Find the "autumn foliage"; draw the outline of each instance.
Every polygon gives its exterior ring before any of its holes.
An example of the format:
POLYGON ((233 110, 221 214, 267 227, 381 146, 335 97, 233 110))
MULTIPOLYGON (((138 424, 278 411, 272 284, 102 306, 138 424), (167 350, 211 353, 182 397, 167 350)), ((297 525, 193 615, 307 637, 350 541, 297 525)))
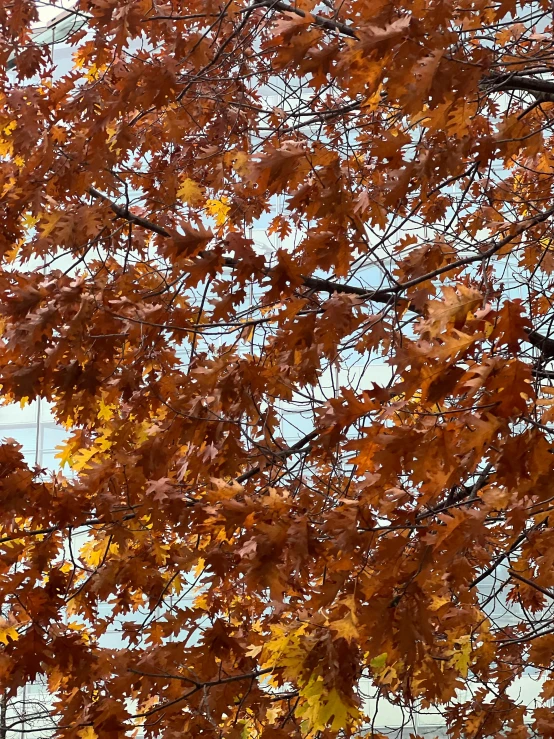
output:
POLYGON ((4 404, 47 400, 67 432, 58 473, 28 466, 13 439, 0 445, 0 687, 10 695, 42 675, 52 695, 52 719, 63 737, 89 739, 132 735, 242 739, 348 735, 372 724, 362 692, 374 691, 410 712, 435 707, 444 714, 453 738, 554 736, 554 681, 554 456, 554 233, 554 31, 550 1, 418 0, 258 0, 77 0, 69 40, 74 50, 72 72, 57 75, 48 48, 34 40, 39 0, 4 0, 0 8, 0 386, 4 404), (539 706, 527 705, 517 690, 518 677, 531 670, 543 679, 539 706), (501 604, 514 611, 510 623, 496 617, 501 604))

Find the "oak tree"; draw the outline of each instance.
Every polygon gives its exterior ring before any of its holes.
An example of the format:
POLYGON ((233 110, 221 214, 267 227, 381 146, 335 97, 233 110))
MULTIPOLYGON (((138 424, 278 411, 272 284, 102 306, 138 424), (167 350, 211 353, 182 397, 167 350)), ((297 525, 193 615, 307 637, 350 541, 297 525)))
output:
POLYGON ((0 689, 13 697, 24 684, 44 676, 52 697, 51 717, 59 736, 106 739, 139 731, 148 737, 330 737, 372 730, 363 691, 373 690, 409 713, 431 708, 443 713, 453 738, 554 736, 554 565, 554 369, 554 235, 554 31, 552 2, 515 0, 80 0, 69 11, 73 69, 62 75, 36 32, 41 0, 4 0, 0 8, 0 392, 3 404, 47 401, 68 437, 58 451, 62 472, 30 467, 13 439, 0 445, 0 689), (538 707, 526 704, 516 686, 529 670, 543 679, 538 707))

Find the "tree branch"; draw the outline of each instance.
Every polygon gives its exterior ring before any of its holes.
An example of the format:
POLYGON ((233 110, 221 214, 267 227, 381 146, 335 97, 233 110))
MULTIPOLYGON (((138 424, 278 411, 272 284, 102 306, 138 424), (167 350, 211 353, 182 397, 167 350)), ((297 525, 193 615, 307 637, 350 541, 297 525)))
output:
POLYGON ((528 579, 514 571, 511 568, 508 572, 511 577, 524 583, 542 593, 548 597, 554 600, 554 593, 551 591, 528 579))
POLYGON ((554 82, 515 74, 489 76, 483 79, 483 86, 489 86, 495 91, 520 90, 532 93, 540 101, 554 101, 554 82))
POLYGON ((554 339, 546 337, 535 331, 528 332, 528 341, 534 346, 541 350, 541 353, 546 357, 550 357, 554 356, 554 339))
MULTIPOLYGON (((336 282, 331 280, 301 275, 304 285, 309 288, 331 294, 338 293, 359 295, 370 301, 389 303, 397 299, 399 295, 409 289, 455 269, 488 259, 529 229, 547 220, 554 212, 554 206, 532 218, 519 222, 511 233, 496 242, 493 241, 489 248, 477 254, 461 258, 418 277, 387 289, 372 291, 359 286, 336 282)), ((161 236, 171 238, 172 234, 167 230, 151 221, 133 213, 127 208, 118 205, 103 193, 91 187, 88 193, 93 197, 105 201, 116 215, 136 225, 161 236)), ((528 336, 529 342, 540 349, 544 356, 554 356, 554 341, 532 330, 528 336)), ((230 257, 224 257, 224 267, 235 268, 239 261, 230 257)), ((272 270, 268 269, 263 272, 269 276, 272 270)), ((201 252, 199 256, 205 256, 208 252, 201 252)))
POLYGON ((263 0, 245 8, 242 12, 249 12, 255 9, 264 7, 269 9, 292 13, 303 18, 309 17, 314 24, 327 30, 335 31, 354 39, 359 40, 359 38, 354 30, 345 23, 318 15, 312 14, 308 14, 303 10, 288 4, 279 0, 263 0))

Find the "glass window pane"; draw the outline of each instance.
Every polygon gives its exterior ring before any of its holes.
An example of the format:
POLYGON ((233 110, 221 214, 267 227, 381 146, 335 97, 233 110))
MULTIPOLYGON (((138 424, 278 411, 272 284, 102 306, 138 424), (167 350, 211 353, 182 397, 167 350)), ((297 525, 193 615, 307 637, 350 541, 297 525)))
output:
POLYGON ((68 430, 60 426, 48 425, 44 425, 43 430, 43 437, 42 448, 44 452, 53 451, 57 446, 61 445, 70 434, 68 430))
POLYGON ((7 425, 2 424, 0 427, 0 439, 2 442, 7 438, 12 438, 22 445, 24 450, 35 450, 36 447, 37 433, 36 425, 7 425))
MULTIPOLYGON (((43 452, 41 462, 41 467, 45 468, 49 470, 55 470, 59 469, 60 463, 59 459, 55 459, 55 455, 59 452, 53 451, 48 452, 43 452)), ((65 470, 67 474, 67 466, 65 470)))

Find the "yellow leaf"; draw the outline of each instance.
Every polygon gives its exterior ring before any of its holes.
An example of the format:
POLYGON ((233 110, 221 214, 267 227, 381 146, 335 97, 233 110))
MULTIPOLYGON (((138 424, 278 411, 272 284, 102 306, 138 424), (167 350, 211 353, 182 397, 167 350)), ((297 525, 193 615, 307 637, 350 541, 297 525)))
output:
POLYGON ((193 573, 195 579, 199 577, 203 572, 205 565, 205 560, 201 558, 200 557, 194 568, 193 573))
POLYGON ((251 645, 246 652, 246 655, 250 657, 255 657, 262 651, 263 647, 259 645, 251 645))
POLYGON ((149 437, 149 432, 151 429, 151 423, 145 421, 139 424, 136 424, 135 431, 135 438, 137 443, 140 444, 147 440, 149 437))
POLYGON ((62 468, 66 465, 72 466, 73 462, 72 449, 70 444, 63 444, 55 447, 55 449, 60 450, 55 456, 55 459, 60 459, 60 465, 62 468))
POLYGON ((0 139, 0 156, 10 156, 13 150, 13 145, 11 141, 7 141, 1 138, 0 139))
POLYGON ((85 469, 91 469, 91 467, 88 463, 92 457, 96 454, 98 450, 94 449, 83 449, 78 452, 72 460, 70 464, 71 468, 76 471, 79 472, 85 469))
POLYGON ((204 200, 204 194, 202 188, 195 181, 190 178, 186 178, 182 182, 177 192, 177 197, 184 202, 192 206, 200 205, 204 200))
POLYGON ((48 214, 44 214, 43 218, 41 219, 43 223, 41 230, 41 237, 45 238, 48 237, 60 219, 62 215, 62 213, 58 211, 53 212, 48 214))
POLYGON ((358 638, 359 634, 356 624, 357 620, 355 616, 352 612, 348 612, 342 619, 331 622, 330 627, 332 631, 337 633, 338 636, 343 638, 350 642, 358 638))
POLYGON ((76 631, 80 633, 81 638, 85 643, 90 641, 90 637, 85 624, 73 621, 68 623, 68 628, 73 631, 76 631))
POLYGON ((106 68, 106 65, 100 65, 98 68, 97 65, 93 63, 88 70, 85 75, 86 78, 89 82, 93 82, 97 80, 102 72, 104 72, 106 68))
POLYGON ((79 734, 80 739, 97 739, 97 734, 92 726, 88 726, 78 731, 78 736, 79 734))
POLYGON ((368 113, 373 112, 378 108, 380 101, 381 103, 382 84, 380 84, 370 96, 366 98, 363 104, 364 113, 368 113))
POLYGON ((430 610, 437 611, 443 606, 451 603, 451 598, 434 594, 431 598, 430 610))
POLYGON ((171 585, 171 591, 176 593, 178 596, 182 591, 183 582, 180 575, 176 575, 173 579, 171 585))
POLYGON ((225 223, 230 207, 228 204, 228 198, 224 196, 220 200, 214 199, 210 199, 206 201, 205 210, 210 216, 214 217, 217 225, 221 226, 225 223))
POLYGON ((52 671, 48 674, 48 685, 49 689, 53 692, 57 690, 61 684, 64 678, 64 674, 60 668, 54 667, 52 671))
POLYGON ((17 121, 13 119, 10 123, 3 127, 2 132, 5 136, 9 136, 17 127, 17 121))
POLYGON ((168 557, 168 552, 170 549, 169 545, 162 544, 156 540, 154 540, 152 547, 157 564, 164 565, 168 557))
POLYGON ((249 159, 248 154, 243 151, 233 152, 234 161, 233 162, 233 167, 237 174, 241 175, 245 175, 248 169, 249 159))
POLYGON ((82 631, 86 628, 84 624, 77 622, 73 621, 69 621, 67 625, 67 628, 74 631, 82 631))
POLYGON ((471 646, 470 635, 465 636, 460 638, 457 641, 459 648, 454 652, 449 661, 449 666, 457 669, 462 677, 466 679, 471 662, 471 654, 472 648, 471 646))
POLYGON ((282 710, 278 707, 272 707, 266 711, 266 718, 269 725, 274 724, 278 718, 282 715, 282 710))
POLYGON ((34 227, 39 220, 39 217, 34 216, 30 213, 26 213, 22 220, 22 224, 26 229, 30 229, 34 227))
POLYGON ((323 680, 320 676, 312 676, 306 687, 299 692, 304 700, 297 709, 296 714, 305 721, 307 733, 322 731, 330 726, 332 731, 338 731, 345 728, 359 717, 359 712, 357 708, 334 688, 327 693, 323 680))
POLYGON ((6 646, 10 641, 17 641, 19 638, 19 634, 14 626, 7 621, 3 620, 5 621, 0 622, 0 642, 6 646))
POLYGON ((26 539, 21 538, 19 539, 10 539, 6 540, 3 542, 3 546, 8 548, 12 548, 21 544, 22 544, 26 543, 26 539))
POLYGON ((373 670, 377 672, 383 669, 386 664, 388 654, 385 652, 370 660, 370 665, 373 670))
POLYGON ((17 243, 8 251, 6 253, 5 257, 7 262, 11 264, 15 261, 20 250, 21 244, 22 243, 17 243))
POLYGON ((208 610, 208 602, 206 594, 201 594, 195 598, 193 602, 193 608, 204 610, 208 610))
POLYGON ((97 446, 100 451, 105 451, 113 446, 113 441, 106 437, 110 434, 106 434, 101 436, 95 441, 95 445, 97 446))
MULTIPOLYGON (((99 540, 91 539, 84 544, 79 551, 79 554, 82 560, 89 566, 96 567, 104 560, 107 554, 107 545, 106 540, 102 539, 99 540)), ((117 544, 112 543, 109 547, 109 551, 116 554, 118 550, 117 544)))
POLYGON ((115 405, 111 404, 106 404, 103 399, 100 399, 99 406, 99 410, 97 416, 100 420, 104 420, 108 421, 112 419, 114 414, 113 415, 114 408, 115 410, 115 405))

